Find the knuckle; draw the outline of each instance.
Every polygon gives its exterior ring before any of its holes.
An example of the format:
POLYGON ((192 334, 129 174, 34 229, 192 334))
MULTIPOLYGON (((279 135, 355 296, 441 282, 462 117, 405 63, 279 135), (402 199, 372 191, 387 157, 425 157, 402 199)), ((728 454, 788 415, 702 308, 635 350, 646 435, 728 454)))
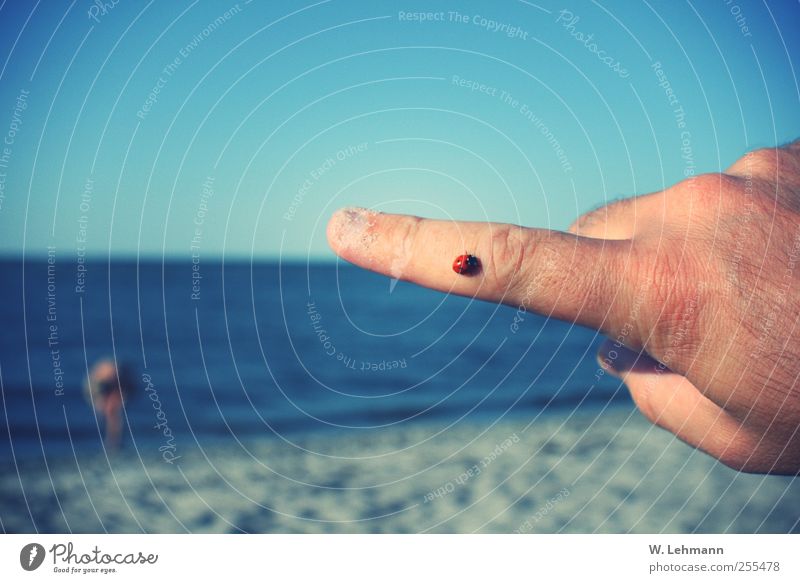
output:
POLYGON ((646 338, 648 349, 662 362, 668 366, 676 359, 694 355, 699 346, 702 335, 700 328, 701 314, 708 296, 705 282, 697 275, 703 273, 692 265, 689 255, 685 253, 679 256, 669 252, 663 252, 656 256, 644 261, 645 269, 645 291, 643 305, 643 323, 646 329, 641 332, 642 338, 646 338))
POLYGON ((590 236, 603 232, 606 226, 608 220, 611 204, 588 212, 582 215, 575 220, 567 231, 581 236, 590 236))
POLYGON ((732 175, 746 180, 752 185, 753 181, 760 182, 769 185, 771 189, 778 187, 779 198, 786 199, 786 198, 795 199, 800 189, 800 141, 782 147, 762 148, 748 152, 734 163, 726 172, 732 175))
POLYGON ((607 219, 611 205, 605 205, 589 211, 580 216, 573 222, 568 231, 580 235, 584 235, 588 232, 593 232, 599 226, 604 225, 607 219))
POLYGON ((740 177, 719 173, 709 173, 695 176, 682 181, 672 188, 673 194, 677 194, 683 202, 698 205, 702 208, 716 207, 721 205, 726 206, 728 201, 733 202, 731 199, 742 190, 740 177))
POLYGON ((724 175, 716 173, 710 174, 702 174, 688 178, 678 183, 681 191, 690 194, 701 194, 716 191, 718 191, 724 175))
POLYGON ((754 174, 774 174, 779 164, 779 150, 776 148, 762 148, 752 151, 745 155, 746 165, 748 160, 754 174))
POLYGON ((528 246, 529 242, 523 228, 515 225, 499 225, 491 229, 488 240, 491 273, 497 286, 504 292, 513 292, 521 279, 518 275, 529 252, 528 246))
POLYGON ((755 175, 763 175, 773 173, 777 167, 780 153, 778 149, 770 148, 763 148, 750 151, 734 162, 727 171, 730 174, 742 177, 751 177, 755 175))
POLYGON ((578 235, 585 227, 592 213, 591 212, 580 216, 571 223, 567 229, 567 232, 578 235))
POLYGON ((616 238, 628 238, 632 233, 625 216, 628 211, 636 204, 636 197, 612 201, 585 213, 577 218, 570 226, 567 231, 573 234, 586 237, 605 238, 611 237, 616 238), (619 236, 624 233, 624 237, 619 236))

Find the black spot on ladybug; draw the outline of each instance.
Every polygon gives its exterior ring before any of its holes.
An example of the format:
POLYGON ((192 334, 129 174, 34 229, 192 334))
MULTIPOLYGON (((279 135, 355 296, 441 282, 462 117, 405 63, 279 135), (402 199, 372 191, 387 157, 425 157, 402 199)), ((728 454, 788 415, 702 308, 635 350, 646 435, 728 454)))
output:
POLYGON ((464 254, 457 257, 454 261, 452 267, 454 271, 460 275, 471 275, 477 272, 480 267, 480 263, 477 257, 470 254, 464 254))

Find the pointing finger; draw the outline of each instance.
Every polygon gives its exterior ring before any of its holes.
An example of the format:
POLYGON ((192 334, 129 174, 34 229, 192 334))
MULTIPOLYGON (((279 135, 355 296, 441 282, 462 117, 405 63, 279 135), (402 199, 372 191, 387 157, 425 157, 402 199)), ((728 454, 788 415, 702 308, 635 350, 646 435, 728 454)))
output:
POLYGON ((525 308, 529 310, 608 331, 617 329, 628 314, 627 305, 630 299, 627 265, 631 248, 629 241, 609 241, 542 229, 531 229, 509 224, 431 220, 412 216, 385 214, 363 209, 350 208, 337 211, 330 220, 327 233, 329 242, 334 251, 345 260, 373 271, 435 289, 525 308), (452 267, 454 259, 465 252, 478 258, 479 264, 473 275, 457 274, 452 267))

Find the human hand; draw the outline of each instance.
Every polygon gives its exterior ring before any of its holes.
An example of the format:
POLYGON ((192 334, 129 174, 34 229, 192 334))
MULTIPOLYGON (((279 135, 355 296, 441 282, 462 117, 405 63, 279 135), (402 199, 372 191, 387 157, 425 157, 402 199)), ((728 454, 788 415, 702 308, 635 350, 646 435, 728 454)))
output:
POLYGON ((800 473, 800 291, 800 141, 786 147, 749 152, 724 173, 695 176, 661 192, 615 202, 578 218, 567 233, 495 223, 439 221, 353 209, 337 210, 328 226, 328 241, 337 254, 358 266, 435 289, 502 303, 598 329, 609 336, 598 357, 604 369, 624 380, 637 406, 648 419, 732 467, 743 471, 792 474, 800 473), (450 264, 466 249, 481 260, 480 270, 472 276, 456 275, 450 264))

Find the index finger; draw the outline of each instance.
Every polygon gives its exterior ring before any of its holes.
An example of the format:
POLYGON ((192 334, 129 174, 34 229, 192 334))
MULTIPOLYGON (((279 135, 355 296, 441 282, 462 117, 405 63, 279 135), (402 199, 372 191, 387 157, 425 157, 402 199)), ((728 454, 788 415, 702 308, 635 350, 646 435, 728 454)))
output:
POLYGON ((569 233, 498 223, 441 221, 405 215, 385 214, 362 208, 345 208, 334 213, 328 225, 327 233, 330 246, 340 257, 360 267, 437 290, 502 303, 611 332, 621 327, 631 295, 627 266, 631 241, 611 241, 577 236, 569 233), (452 268, 453 260, 465 252, 477 256, 481 266, 471 277, 456 273, 452 268))

